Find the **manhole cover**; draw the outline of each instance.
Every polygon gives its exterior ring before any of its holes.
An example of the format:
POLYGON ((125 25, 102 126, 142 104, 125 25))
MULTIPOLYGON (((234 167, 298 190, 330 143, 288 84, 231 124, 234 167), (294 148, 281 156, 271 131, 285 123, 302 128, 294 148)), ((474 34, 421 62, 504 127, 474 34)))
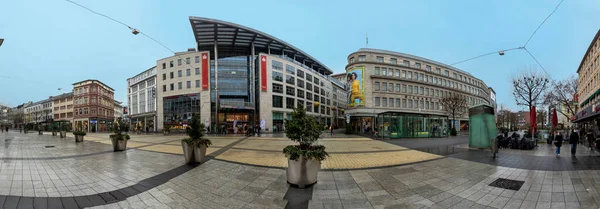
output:
POLYGON ((45 146, 45 148, 54 148, 56 146, 45 146))
POLYGON ((499 178, 492 183, 488 185, 490 186, 497 187, 507 189, 518 191, 524 183, 524 181, 513 180, 509 179, 499 178))

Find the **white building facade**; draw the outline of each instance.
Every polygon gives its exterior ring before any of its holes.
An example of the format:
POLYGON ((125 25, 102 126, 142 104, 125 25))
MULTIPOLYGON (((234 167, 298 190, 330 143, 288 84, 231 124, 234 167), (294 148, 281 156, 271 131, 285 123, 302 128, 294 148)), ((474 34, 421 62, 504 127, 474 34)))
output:
MULTIPOLYGON (((127 79, 128 87, 128 105, 130 106, 128 117, 131 121, 131 124, 137 124, 131 127, 136 127, 140 124, 145 132, 147 126, 148 130, 149 131, 153 132, 158 130, 157 123, 157 99, 156 82, 157 84, 156 76, 157 74, 156 67, 153 67, 131 78, 127 79)), ((119 117, 122 117, 123 113, 123 109, 121 105, 119 105, 119 117)), ((115 106, 115 114, 117 114, 116 110, 115 106)))

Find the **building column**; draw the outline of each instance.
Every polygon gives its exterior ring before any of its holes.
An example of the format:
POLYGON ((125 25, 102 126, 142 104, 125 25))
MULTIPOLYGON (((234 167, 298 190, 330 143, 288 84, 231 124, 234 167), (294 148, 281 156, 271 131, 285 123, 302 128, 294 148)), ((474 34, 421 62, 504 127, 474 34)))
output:
POLYGON ((217 42, 215 39, 214 46, 214 56, 215 76, 215 99, 216 97, 215 106, 215 123, 214 127, 220 127, 219 120, 219 112, 220 106, 219 101, 218 82, 218 49, 217 42))

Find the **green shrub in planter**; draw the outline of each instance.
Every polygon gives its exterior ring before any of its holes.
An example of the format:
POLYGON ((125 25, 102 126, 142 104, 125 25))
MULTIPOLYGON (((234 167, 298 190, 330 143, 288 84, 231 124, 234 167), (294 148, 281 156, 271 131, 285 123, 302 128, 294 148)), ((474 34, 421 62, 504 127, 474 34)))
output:
POLYGON ((113 129, 115 134, 110 135, 110 137, 113 147, 114 151, 124 151, 126 148, 127 142, 130 138, 130 136, 129 135, 125 133, 125 134, 122 132, 128 132, 129 128, 127 124, 123 121, 121 117, 119 117, 115 123, 113 125, 113 129))
POLYGON ((353 132, 353 128, 351 124, 346 124, 345 130, 345 134, 353 134, 354 130, 353 132))
POLYGON ((457 136, 457 132, 455 127, 452 127, 451 132, 450 130, 450 135, 453 136, 457 136))
POLYGON ((198 115, 194 114, 188 130, 186 131, 189 138, 184 139, 181 141, 185 159, 187 164, 191 164, 202 163, 204 158, 206 154, 206 149, 213 144, 212 143, 211 140, 204 138, 204 132, 205 128, 203 122, 202 124, 198 115))
POLYGON ((320 137, 324 129, 324 127, 317 123, 315 118, 307 115, 305 109, 301 106, 292 111, 292 120, 287 120, 285 124, 285 133, 288 138, 298 143, 298 145, 289 145, 284 148, 283 152, 288 159, 287 180, 291 185, 301 188, 315 184, 317 181, 317 175, 321 165, 321 161, 325 160, 329 156, 325 149, 326 147, 322 145, 313 145, 320 137))
POLYGON ((85 136, 86 134, 86 132, 82 131, 75 131, 74 130, 73 135, 78 136, 85 136))

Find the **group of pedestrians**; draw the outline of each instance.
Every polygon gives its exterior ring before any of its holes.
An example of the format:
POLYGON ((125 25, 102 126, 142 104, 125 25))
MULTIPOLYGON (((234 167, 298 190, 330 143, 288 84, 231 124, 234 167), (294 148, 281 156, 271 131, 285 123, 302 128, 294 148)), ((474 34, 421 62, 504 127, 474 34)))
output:
MULTIPOLYGON (((582 141, 578 132, 576 132, 572 129, 569 134, 567 139, 560 131, 554 136, 554 144, 556 148, 556 156, 560 158, 560 153, 562 145, 564 140, 568 140, 568 142, 571 146, 571 154, 574 158, 575 157, 577 149, 578 144, 582 141)), ((593 142, 594 144, 594 136, 592 132, 588 132, 586 136, 588 145, 590 147, 590 151, 594 149, 593 142)), ((586 133, 583 131, 579 131, 583 133, 581 134, 586 133)))

